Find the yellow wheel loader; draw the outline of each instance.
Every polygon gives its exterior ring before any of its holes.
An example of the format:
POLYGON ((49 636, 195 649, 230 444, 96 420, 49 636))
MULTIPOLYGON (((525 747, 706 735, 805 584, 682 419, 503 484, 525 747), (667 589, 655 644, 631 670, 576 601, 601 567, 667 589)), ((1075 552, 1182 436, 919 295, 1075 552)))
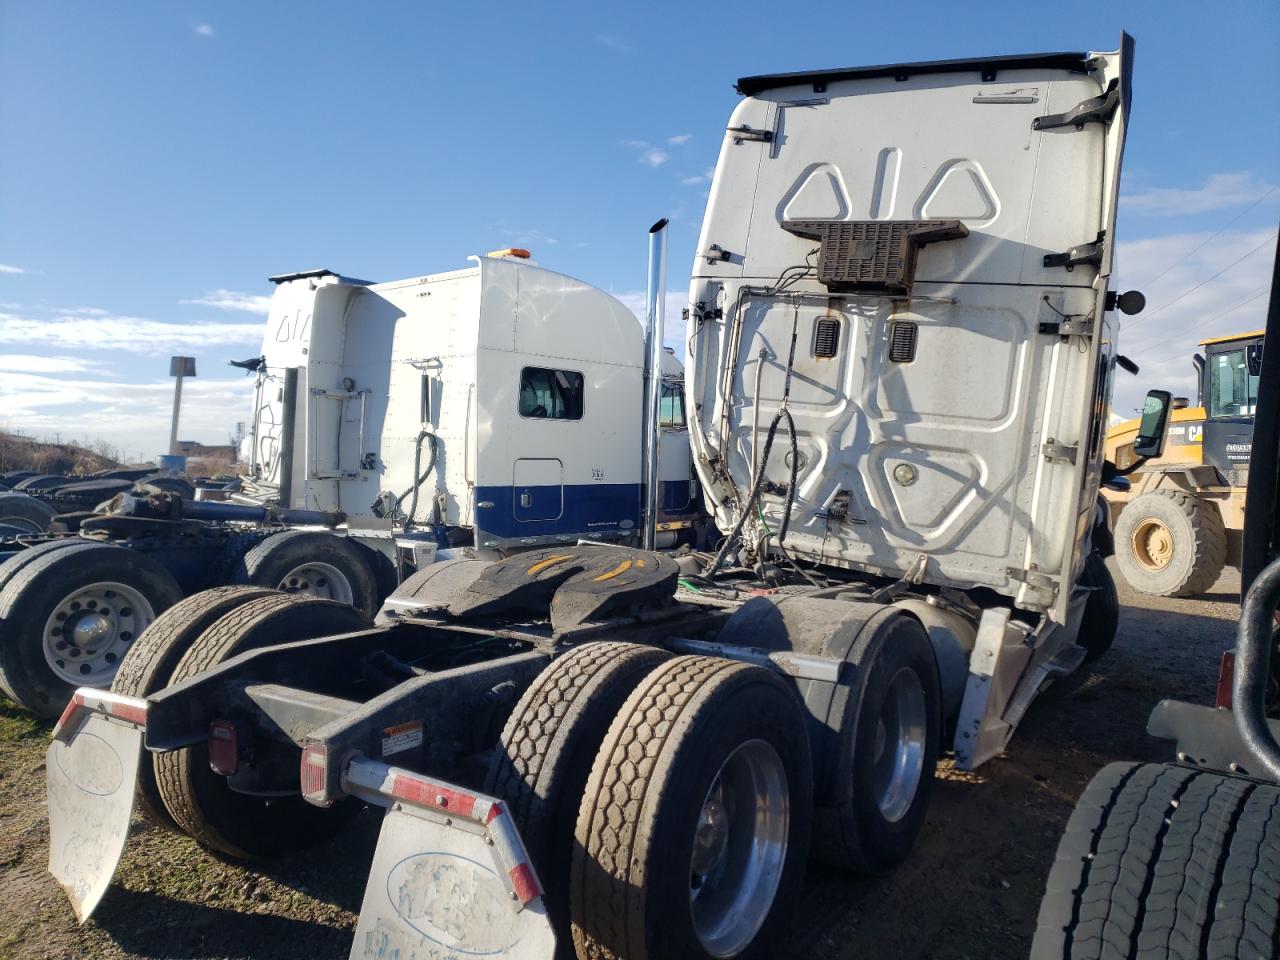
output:
MULTIPOLYGON (((1104 494, 1111 508, 1115 554, 1123 576, 1134 588, 1153 595, 1192 596, 1204 593, 1218 580, 1225 565, 1238 566, 1244 518, 1244 503, 1263 344, 1263 330, 1201 341, 1205 353, 1194 355, 1199 395, 1195 407, 1185 404, 1171 413, 1163 456, 1146 461, 1131 474, 1127 491, 1108 484, 1104 494)), ((1106 457, 1122 471, 1134 461, 1133 447, 1140 421, 1134 418, 1113 426, 1106 435, 1106 457)))

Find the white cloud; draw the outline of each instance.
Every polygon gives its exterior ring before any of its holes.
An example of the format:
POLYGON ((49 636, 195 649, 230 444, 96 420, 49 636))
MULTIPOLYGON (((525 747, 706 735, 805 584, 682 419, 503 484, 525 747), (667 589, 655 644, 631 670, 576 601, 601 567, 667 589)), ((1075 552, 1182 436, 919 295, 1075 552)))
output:
POLYGON ((226 310, 233 310, 264 314, 269 312, 271 297, 263 295, 253 295, 227 289, 219 288, 198 298, 178 301, 182 304, 200 305, 226 310))
POLYGON ((523 229, 501 228, 501 232, 504 237, 513 243, 525 247, 555 246, 559 243, 558 239, 535 228, 523 229))
MULTIPOLYGON (((80 379, 68 380, 34 374, 13 374, 0 378, 0 409, 4 410, 4 420, 0 426, 19 427, 28 435, 50 435, 59 431, 62 435, 107 440, 149 457, 166 445, 174 383, 169 379, 132 383, 80 379)), ((237 421, 247 420, 252 405, 253 378, 219 379, 201 378, 185 381, 180 431, 182 438, 211 443, 226 443, 237 421)))
POLYGON ((1121 208, 1125 213, 1155 216, 1177 216, 1197 214, 1255 203, 1277 187, 1250 172, 1212 174, 1202 187, 1192 189, 1160 187, 1151 187, 1124 194, 1121 199, 1121 208))
POLYGON ((0 263, 0 274, 24 274, 28 272, 25 268, 7 264, 0 263))
POLYGON ((118 315, 87 315, 59 312, 39 318, 0 311, 0 344, 47 345, 59 349, 77 349, 114 350, 145 354, 164 354, 179 350, 245 345, 258 346, 262 340, 264 327, 261 322, 217 322, 171 323, 118 315))
POLYGON ((100 361, 62 356, 45 356, 30 354, 8 354, 0 353, 0 371, 36 374, 98 373, 104 365, 100 361))
POLYGON ((1162 388, 1195 400, 1196 388, 1191 359, 1201 339, 1264 328, 1269 284, 1275 253, 1273 229, 1226 231, 1199 249, 1212 233, 1180 233, 1119 244, 1112 289, 1120 291, 1136 287, 1146 295, 1148 307, 1136 317, 1120 316, 1119 350, 1142 366, 1140 376, 1117 373, 1113 410, 1130 417, 1149 388, 1162 388), (1196 286, 1221 272, 1202 286, 1196 286))
POLYGON ((642 140, 627 140, 622 143, 636 152, 638 161, 650 167, 655 168, 667 162, 669 158, 667 151, 642 140))
POLYGON ((195 33, 204 37, 213 37, 215 34, 215 30, 212 25, 205 23, 201 23, 193 28, 195 33))
POLYGON ((692 186, 706 183, 710 183, 714 175, 714 167, 706 169, 702 174, 685 176, 681 177, 680 184, 687 186, 692 186))
POLYGON ((681 145, 691 140, 693 135, 689 133, 683 133, 685 134, 674 135, 667 138, 668 144, 675 145, 681 145))
POLYGON ((617 52, 626 54, 631 52, 631 47, 621 38, 612 34, 600 33, 595 35, 594 39, 597 44, 613 50, 617 52))

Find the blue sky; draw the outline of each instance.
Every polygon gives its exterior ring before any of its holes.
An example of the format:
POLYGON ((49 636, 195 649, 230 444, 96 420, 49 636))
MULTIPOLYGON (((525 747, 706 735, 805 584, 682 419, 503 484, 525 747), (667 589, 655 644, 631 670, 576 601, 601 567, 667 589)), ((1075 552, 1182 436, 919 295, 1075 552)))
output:
POLYGON ((1149 312, 1124 333, 1122 348, 1143 365, 1143 377, 1122 380, 1115 408, 1127 413, 1149 385, 1190 390, 1189 357, 1195 341, 1212 333, 1261 326, 1280 203, 1280 109, 1280 6, 1273 2, 1060 4, 990 3, 481 4, 172 2, 92 3, 0 1, 0 425, 39 435, 109 440, 135 455, 159 453, 167 435, 170 353, 196 354, 201 376, 189 386, 182 436, 219 443, 247 412, 247 381, 224 363, 257 352, 270 274, 320 265, 368 279, 392 279, 464 266, 467 255, 513 244, 531 247, 540 262, 635 300, 645 275, 645 228, 662 214, 674 219, 669 276, 677 291, 686 275, 736 77, 772 71, 1063 49, 1113 49, 1123 28, 1137 38, 1134 112, 1127 150, 1120 227, 1120 285, 1146 291, 1149 312))

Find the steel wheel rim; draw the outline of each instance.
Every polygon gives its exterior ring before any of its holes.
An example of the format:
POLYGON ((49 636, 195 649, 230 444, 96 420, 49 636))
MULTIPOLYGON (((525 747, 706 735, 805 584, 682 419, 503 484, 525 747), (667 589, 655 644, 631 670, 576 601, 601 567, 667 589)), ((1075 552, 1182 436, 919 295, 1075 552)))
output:
POLYGON ((146 596, 135 588, 118 582, 102 581, 78 587, 60 600, 46 620, 43 633, 43 648, 46 661, 56 676, 74 686, 106 686, 115 675, 120 661, 136 639, 156 618, 154 608, 146 596))
POLYGON ((1133 555, 1141 566, 1152 571, 1160 571, 1166 568, 1172 560, 1174 551, 1173 536, 1168 526, 1159 518, 1144 518, 1134 529, 1131 539, 1133 555))
POLYGON ((873 783, 881 815, 890 822, 897 822, 905 816, 913 804, 923 773, 927 732, 927 715, 923 684, 914 670, 904 667, 895 674, 887 689, 877 722, 873 766, 873 783))
POLYGON ((690 862, 690 904, 694 930, 704 950, 714 957, 733 957, 748 947, 768 915, 781 880, 787 854, 790 814, 787 775, 779 754, 768 742, 756 739, 738 745, 721 766, 705 796, 696 827, 690 862))
POLYGON ((287 593, 330 599, 349 605, 353 603, 354 592, 346 576, 335 567, 327 563, 316 561, 312 561, 300 565, 287 573, 281 580, 277 588, 287 593))

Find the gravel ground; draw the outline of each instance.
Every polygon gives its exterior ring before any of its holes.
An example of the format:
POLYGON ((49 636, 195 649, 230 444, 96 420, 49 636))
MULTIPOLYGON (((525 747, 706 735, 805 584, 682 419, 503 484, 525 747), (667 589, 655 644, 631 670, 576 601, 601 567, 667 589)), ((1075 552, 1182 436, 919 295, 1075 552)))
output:
MULTIPOLYGON (((1116 645, 1108 656, 1047 692, 1029 711, 1007 754, 970 775, 943 764, 922 838, 909 862, 887 878, 855 878, 818 866, 812 867, 788 958, 830 960, 867 956, 911 958, 1024 958, 1029 948, 1041 893, 1063 827, 1078 796, 1096 770, 1114 759, 1169 760, 1173 747, 1145 737, 1145 721, 1158 699, 1176 697, 1203 703, 1213 698, 1219 652, 1233 643, 1238 581, 1231 572, 1206 597, 1186 602, 1149 598, 1121 586, 1122 622, 1116 645)), ((61 890, 46 872, 47 832, 44 816, 44 754, 50 729, 0 700, 0 960, 60 958, 345 958, 379 826, 374 811, 363 812, 350 832, 327 844, 252 872, 199 850, 193 843, 138 821, 117 878, 91 922, 79 928, 61 890)))

